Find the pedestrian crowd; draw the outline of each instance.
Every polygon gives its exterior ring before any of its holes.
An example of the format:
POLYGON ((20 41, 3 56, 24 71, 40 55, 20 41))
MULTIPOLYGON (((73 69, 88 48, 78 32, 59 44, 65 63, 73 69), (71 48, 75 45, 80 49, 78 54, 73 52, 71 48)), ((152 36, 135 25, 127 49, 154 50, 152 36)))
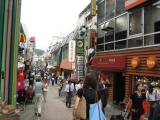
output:
MULTIPOLYGON (((73 120, 109 120, 107 119, 114 120, 126 120, 124 119, 133 120, 145 120, 146 117, 149 120, 160 120, 160 86, 156 84, 152 83, 147 83, 147 85, 141 82, 137 82, 136 85, 134 92, 130 95, 129 99, 125 107, 124 108, 124 112, 125 114, 116 115, 112 115, 111 118, 108 117, 106 111, 106 107, 108 103, 108 99, 109 95, 108 92, 108 88, 112 87, 112 84, 111 84, 109 79, 107 78, 104 79, 100 74, 91 73, 87 74, 84 78, 80 78, 79 81, 73 81, 69 75, 65 79, 62 75, 57 75, 55 72, 42 70, 38 70, 30 73, 26 78, 25 89, 23 89, 27 91, 27 96, 29 96, 31 102, 33 98, 34 95, 35 97, 35 115, 39 116, 40 117, 41 116, 42 102, 47 102, 47 93, 49 89, 50 82, 53 87, 56 83, 59 86, 58 91, 58 95, 61 96, 63 95, 62 92, 64 90, 66 98, 66 106, 67 108, 71 108, 73 107, 73 120), (72 99, 75 98, 75 101, 74 106, 72 106, 72 99)), ((21 102, 23 100, 21 96, 25 96, 23 92, 19 90, 19 94, 17 98, 17 102, 21 102)))

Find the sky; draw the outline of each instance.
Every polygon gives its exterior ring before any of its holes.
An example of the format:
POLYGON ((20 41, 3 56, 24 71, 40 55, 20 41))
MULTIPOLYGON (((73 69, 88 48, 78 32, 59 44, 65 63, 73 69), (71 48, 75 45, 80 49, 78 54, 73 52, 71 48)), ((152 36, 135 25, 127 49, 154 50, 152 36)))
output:
POLYGON ((29 37, 34 36, 36 39, 36 48, 38 48, 46 50, 49 45, 50 42, 53 41, 53 36, 58 36, 60 35, 65 37, 66 36, 76 28, 78 21, 78 16, 90 2, 92 0, 22 0, 21 19, 21 23, 25 25, 29 37))

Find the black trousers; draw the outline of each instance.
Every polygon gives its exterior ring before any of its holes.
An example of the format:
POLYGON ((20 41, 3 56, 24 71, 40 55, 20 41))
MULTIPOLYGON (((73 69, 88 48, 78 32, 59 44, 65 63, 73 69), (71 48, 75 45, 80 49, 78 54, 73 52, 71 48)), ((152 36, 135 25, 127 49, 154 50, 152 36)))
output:
POLYGON ((68 92, 66 98, 66 105, 67 107, 71 107, 72 96, 72 92, 68 92))

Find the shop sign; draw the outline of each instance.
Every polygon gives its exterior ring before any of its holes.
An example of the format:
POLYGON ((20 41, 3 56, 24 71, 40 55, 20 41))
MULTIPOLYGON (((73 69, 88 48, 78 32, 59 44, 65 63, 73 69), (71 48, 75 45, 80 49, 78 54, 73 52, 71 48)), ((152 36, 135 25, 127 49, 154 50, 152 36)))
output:
POLYGON ((75 42, 76 41, 72 40, 70 41, 69 42, 69 62, 74 62, 75 60, 75 42))
POLYGON ((76 55, 84 55, 84 40, 80 39, 77 39, 76 42, 76 55))
POLYGON ((26 39, 25 34, 21 33, 20 32, 19 41, 20 42, 25 43, 26 41, 26 39))
POLYGON ((147 68, 149 69, 153 69, 156 65, 156 57, 154 56, 149 56, 147 59, 146 64, 147 62, 147 68))
POLYGON ((148 0, 125 0, 125 10, 128 10, 137 6, 145 2, 146 1, 148 0))
POLYGON ((139 57, 133 57, 131 60, 131 67, 134 69, 138 67, 140 62, 139 57))
POLYGON ((96 0, 91 0, 91 14, 92 16, 96 16, 96 0))
POLYGON ((99 56, 101 55, 98 56, 98 55, 94 57, 92 61, 92 67, 95 68, 105 69, 112 70, 125 70, 126 68, 126 56, 115 56, 103 55, 99 56))

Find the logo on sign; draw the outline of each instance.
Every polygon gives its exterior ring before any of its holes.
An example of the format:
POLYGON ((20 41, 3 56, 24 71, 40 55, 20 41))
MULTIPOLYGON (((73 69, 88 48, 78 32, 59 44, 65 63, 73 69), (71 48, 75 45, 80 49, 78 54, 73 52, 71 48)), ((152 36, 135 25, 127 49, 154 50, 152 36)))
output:
POLYGON ((133 57, 131 61, 131 65, 133 69, 134 67, 134 69, 138 67, 139 65, 139 58, 137 57, 133 57))
POLYGON ((147 65, 148 69, 153 69, 156 65, 156 57, 154 56, 149 56, 147 59, 147 65))

